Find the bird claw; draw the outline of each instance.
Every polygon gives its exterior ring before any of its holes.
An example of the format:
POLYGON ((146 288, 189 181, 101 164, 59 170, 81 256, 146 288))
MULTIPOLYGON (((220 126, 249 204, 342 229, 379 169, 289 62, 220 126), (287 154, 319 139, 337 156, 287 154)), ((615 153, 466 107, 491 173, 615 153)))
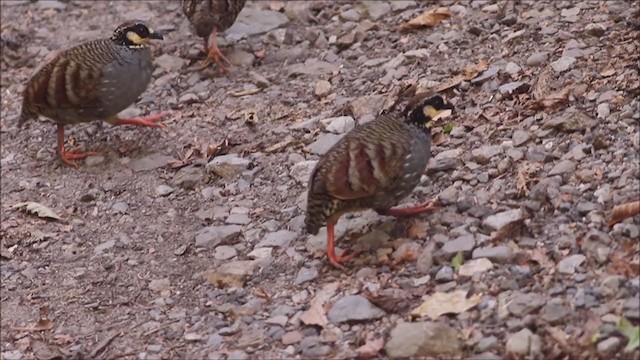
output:
POLYGON ((89 156, 97 155, 97 152, 91 152, 93 151, 85 152, 79 152, 82 151, 78 148, 74 148, 67 151, 62 150, 59 155, 61 159, 66 165, 71 166, 76 168, 80 167, 73 160, 79 159, 83 159, 89 156))

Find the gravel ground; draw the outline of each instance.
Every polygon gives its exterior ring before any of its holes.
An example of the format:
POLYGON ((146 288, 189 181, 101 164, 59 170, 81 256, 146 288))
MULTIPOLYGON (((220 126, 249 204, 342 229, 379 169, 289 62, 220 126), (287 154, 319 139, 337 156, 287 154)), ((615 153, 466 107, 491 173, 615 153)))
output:
POLYGON ((639 358, 640 286, 640 215, 611 226, 607 224, 613 207, 640 198, 640 146, 638 5, 630 1, 441 1, 428 4, 410 1, 304 2, 250 1, 235 25, 219 38, 237 68, 220 75, 214 65, 202 72, 191 71, 202 56, 202 46, 175 2, 2 1, 1 226, 2 359, 119 358, 398 358, 639 358), (407 203, 439 197, 440 210, 416 218, 394 219, 367 212, 343 216, 337 227, 339 248, 364 250, 346 274, 331 268, 323 257, 326 232, 310 237, 303 228, 307 178, 317 158, 349 129, 371 119, 395 100, 399 91, 411 83, 423 90, 440 90, 458 110, 434 136, 433 156, 422 182, 407 203), (99 152, 73 170, 55 158, 55 127, 43 119, 19 130, 17 121, 24 84, 49 52, 83 41, 109 35, 120 21, 141 17, 167 36, 153 47, 156 69, 149 88, 126 115, 171 111, 167 132, 95 123, 67 127, 67 142, 99 152), (453 15, 430 27, 399 30, 400 25, 442 5, 453 15), (36 215, 13 207, 24 202, 34 202, 36 215))

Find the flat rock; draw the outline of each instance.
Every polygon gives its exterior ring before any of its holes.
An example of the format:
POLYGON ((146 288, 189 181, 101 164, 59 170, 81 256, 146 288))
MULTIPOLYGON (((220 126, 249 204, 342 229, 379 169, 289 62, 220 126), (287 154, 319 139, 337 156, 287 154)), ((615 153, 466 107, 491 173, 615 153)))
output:
POLYGON ((470 252, 475 246, 475 239, 473 235, 463 235, 453 240, 447 241, 443 246, 441 250, 446 254, 454 255, 460 252, 470 252))
POLYGON ((539 355, 541 352, 542 344, 539 336, 534 334, 528 328, 524 328, 516 333, 509 335, 506 344, 506 348, 507 352, 515 354, 524 356, 529 355, 539 355))
POLYGON ((382 318, 386 313, 372 304, 365 297, 358 295, 349 295, 344 297, 343 297, 334 303, 327 315, 330 322, 337 323, 351 321, 361 321, 382 318))
POLYGON ((489 216, 483 220, 483 224, 487 227, 492 230, 498 230, 504 226, 508 224, 516 221, 523 220, 525 217, 524 211, 520 209, 514 209, 505 211, 489 216))
POLYGON ((509 247, 505 245, 498 245, 500 246, 489 247, 477 248, 473 251, 472 256, 473 259, 482 258, 487 258, 493 262, 502 263, 507 263, 512 260, 515 256, 514 251, 509 247))
POLYGON ((162 54, 154 59, 154 64, 159 67, 163 69, 168 73, 177 72, 181 69, 187 64, 187 60, 181 57, 168 54, 162 54))
POLYGON ((575 254, 567 257, 559 261, 557 265, 557 269, 559 273, 571 275, 575 273, 577 267, 578 267, 586 260, 586 256, 581 254, 575 254))
POLYGON ((295 285, 300 285, 306 282, 314 280, 318 275, 318 270, 315 266, 311 267, 305 267, 303 266, 298 272, 294 281, 295 285))
POLYGON ((485 272, 491 269, 494 265, 489 259, 485 258, 481 258, 477 259, 473 259, 462 264, 458 271, 459 276, 471 277, 475 274, 485 272))
POLYGON ((318 160, 308 160, 299 162, 292 166, 290 172, 290 176, 296 180, 300 184, 306 185, 308 182, 311 174, 318 160))
POLYGON ((559 59, 551 63, 551 66, 553 70, 557 73, 561 73, 566 71, 569 70, 576 61, 575 57, 568 56, 564 56, 559 59))
POLYGON ((243 227, 236 225, 223 225, 219 226, 208 226, 195 233, 195 241, 196 247, 205 247, 212 248, 229 241, 241 233, 243 227))
POLYGON ((355 122, 353 118, 349 116, 340 116, 342 117, 329 118, 321 120, 320 122, 325 125, 326 131, 336 134, 341 134, 346 132, 354 128, 355 122))
POLYGON ((546 297, 540 294, 531 292, 533 293, 524 293, 518 294, 508 303, 507 308, 508 311, 515 316, 521 317, 536 311, 543 306, 546 302, 546 297))
POLYGON ((296 232, 291 231, 287 230, 278 231, 266 234, 264 238, 255 246, 256 248, 265 247, 274 247, 287 248, 292 241, 298 236, 296 232))
POLYGON ((230 42, 236 42, 244 38, 255 35, 265 33, 282 26, 289 22, 289 20, 285 14, 276 11, 259 9, 244 7, 231 27, 227 29, 225 38, 230 42))
POLYGON ((130 161, 127 165, 130 168, 135 172, 147 171, 152 170, 163 167, 167 165, 174 160, 174 157, 160 154, 153 154, 148 156, 130 161))
POLYGON ((228 154, 226 155, 218 156, 211 160, 206 166, 207 171, 213 173, 226 180, 231 180, 247 169, 251 163, 251 161, 240 157, 236 154, 228 154))
POLYGON ((193 190, 199 183, 204 182, 205 176, 204 172, 202 168, 192 166, 188 166, 181 169, 176 173, 171 181, 171 184, 178 187, 189 190, 193 190))
POLYGON ((344 134, 340 134, 340 135, 328 133, 329 134, 324 134, 320 136, 317 140, 308 146, 310 152, 314 154, 321 155, 325 154, 328 150, 344 136, 344 134))
POLYGON ((374 20, 378 20, 383 16, 389 13, 391 9, 391 5, 386 1, 381 1, 375 0, 377 1, 362 1, 362 4, 367 15, 369 19, 374 20))
POLYGON ((442 323, 420 322, 409 323, 403 322, 397 325, 391 330, 388 342, 385 345, 385 351, 390 358, 424 357, 429 356, 449 356, 460 355, 462 348, 462 344, 458 339, 459 335, 456 329, 442 323))
POLYGON ((573 161, 569 160, 563 160, 557 163, 556 163, 554 167, 549 171, 549 176, 559 175, 569 173, 574 173, 576 169, 576 165, 573 161))

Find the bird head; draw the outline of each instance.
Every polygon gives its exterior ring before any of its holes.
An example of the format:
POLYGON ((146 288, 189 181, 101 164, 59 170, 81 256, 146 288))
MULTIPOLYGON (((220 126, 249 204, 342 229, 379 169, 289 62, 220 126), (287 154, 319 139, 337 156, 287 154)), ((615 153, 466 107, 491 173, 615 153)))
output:
POLYGON ((422 128, 431 128, 433 122, 439 118, 445 111, 449 110, 453 111, 454 109, 453 105, 445 100, 441 95, 435 95, 421 101, 410 110, 407 121, 412 124, 422 128))
POLYGON ((122 24, 115 30, 111 38, 112 40, 121 45, 134 48, 139 47, 143 47, 149 40, 154 39, 162 40, 164 38, 160 33, 156 32, 143 21, 139 20, 132 20, 134 21, 129 21, 122 24))

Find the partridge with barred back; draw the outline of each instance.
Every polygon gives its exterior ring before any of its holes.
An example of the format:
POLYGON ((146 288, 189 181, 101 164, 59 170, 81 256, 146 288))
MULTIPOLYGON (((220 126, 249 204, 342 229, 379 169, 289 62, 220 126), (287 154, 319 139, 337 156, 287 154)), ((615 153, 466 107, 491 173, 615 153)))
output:
POLYGON ((350 212, 372 209, 383 215, 401 216, 418 214, 432 209, 432 202, 413 207, 401 208, 392 208, 411 193, 418 184, 425 169, 430 156, 432 121, 443 111, 447 109, 453 110, 453 106, 437 95, 420 101, 418 105, 408 108, 401 116, 383 115, 372 121, 351 130, 326 153, 322 156, 312 172, 309 183, 307 211, 305 223, 309 233, 316 234, 323 225, 327 225, 327 254, 329 262, 337 268, 344 269, 340 262, 350 259, 352 256, 340 257, 336 256, 334 246, 334 227, 341 215, 350 212))
POLYGON ((118 26, 110 38, 86 42, 61 52, 32 76, 28 82, 24 91, 19 125, 23 125, 27 120, 36 118, 41 114, 57 123, 57 133, 58 137, 57 152, 64 163, 71 166, 78 167, 74 160, 96 154, 92 152, 80 152, 76 149, 65 151, 64 146, 64 125, 103 120, 115 125, 129 124, 141 126, 165 127, 157 122, 166 114, 158 114, 146 117, 122 119, 116 115, 136 101, 139 96, 146 90, 152 75, 152 62, 150 50, 144 45, 151 39, 163 39, 162 35, 156 32, 142 21, 136 20, 126 22, 118 26))

